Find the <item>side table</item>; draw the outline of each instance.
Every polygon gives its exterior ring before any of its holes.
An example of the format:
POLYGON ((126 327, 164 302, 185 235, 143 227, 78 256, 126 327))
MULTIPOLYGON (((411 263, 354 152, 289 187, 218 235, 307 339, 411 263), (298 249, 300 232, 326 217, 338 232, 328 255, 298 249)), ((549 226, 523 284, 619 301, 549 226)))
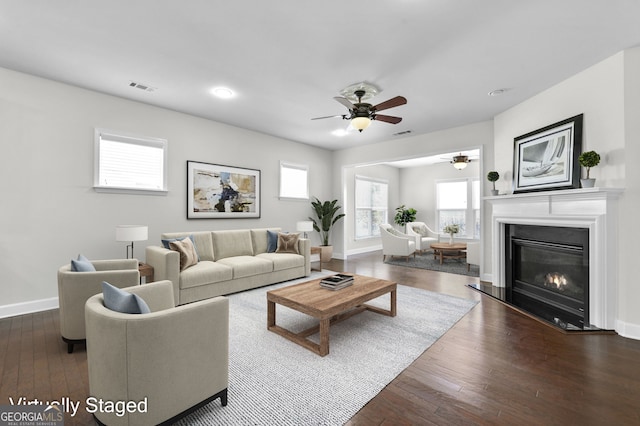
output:
POLYGON ((322 271, 322 267, 321 248, 319 247, 311 247, 311 254, 318 254, 319 256, 319 269, 314 269, 312 266, 311 270, 313 270, 322 271))
POLYGON ((140 277, 140 282, 142 285, 143 281, 142 281, 144 277, 144 283, 154 282, 154 269, 151 265, 144 263, 139 262, 139 268, 138 266, 140 277))

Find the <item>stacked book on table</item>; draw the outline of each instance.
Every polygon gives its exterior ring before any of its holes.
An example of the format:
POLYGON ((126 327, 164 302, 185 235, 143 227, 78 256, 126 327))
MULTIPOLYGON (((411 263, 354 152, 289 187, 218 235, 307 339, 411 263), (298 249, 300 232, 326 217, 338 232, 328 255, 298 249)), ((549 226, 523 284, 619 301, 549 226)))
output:
POLYGON ((320 285, 331 290, 338 290, 349 286, 353 284, 355 278, 351 275, 343 274, 338 274, 324 278, 320 281, 320 285))

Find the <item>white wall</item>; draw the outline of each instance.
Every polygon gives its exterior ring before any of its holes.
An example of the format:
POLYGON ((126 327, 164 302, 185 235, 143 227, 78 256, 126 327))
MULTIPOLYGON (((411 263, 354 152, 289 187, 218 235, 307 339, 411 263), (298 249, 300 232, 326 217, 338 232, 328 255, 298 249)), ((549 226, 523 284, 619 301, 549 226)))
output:
POLYGON ((310 193, 324 199, 332 196, 331 151, 329 151, 245 130, 203 119, 98 93, 0 68, 0 144, 0 192, 3 197, 0 220, 1 233, 0 264, 3 279, 0 283, 0 316, 57 306, 56 270, 80 252, 92 259, 125 257, 125 243, 115 242, 115 226, 121 224, 145 224, 149 226, 149 241, 136 243, 135 256, 143 259, 145 246, 158 244, 161 232, 278 226, 295 231, 295 221, 306 219, 312 212, 309 201, 281 201, 277 198, 280 160, 309 165, 310 193), (93 134, 95 126, 141 135, 169 139, 169 193, 165 196, 153 196, 97 193, 93 190, 93 134), (257 169, 261 170, 262 217, 258 219, 232 219, 186 220, 186 161, 191 160, 257 169))
POLYGON ((632 224, 618 231, 620 260, 618 265, 619 275, 619 330, 626 330, 627 335, 640 339, 640 310, 636 309, 640 301, 640 288, 637 284, 637 269, 634 264, 638 253, 637 244, 640 234, 633 224, 637 223, 637 212, 640 208, 640 199, 638 195, 640 184, 637 162, 640 157, 640 128, 638 122, 640 111, 640 47, 615 55, 495 117, 495 131, 494 160, 496 168, 504 178, 495 185, 502 191, 511 192, 513 160, 513 138, 561 120, 583 113, 583 150, 594 150, 600 153, 602 159, 600 165, 591 169, 591 177, 597 178, 596 185, 602 187, 627 187, 620 204, 620 224, 632 224))

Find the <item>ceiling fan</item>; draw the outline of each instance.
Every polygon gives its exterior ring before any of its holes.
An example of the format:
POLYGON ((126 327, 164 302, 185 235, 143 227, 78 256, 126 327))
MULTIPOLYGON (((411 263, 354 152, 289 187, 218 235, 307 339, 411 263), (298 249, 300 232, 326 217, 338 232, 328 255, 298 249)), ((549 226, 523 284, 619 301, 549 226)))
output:
POLYGON ((360 132, 369 126, 372 120, 382 121, 393 124, 397 124, 402 121, 401 117, 377 114, 380 111, 402 105, 407 104, 407 99, 401 96, 397 96, 374 106, 361 100, 366 94, 365 90, 354 90, 354 94, 358 99, 356 103, 353 103, 345 97, 334 97, 334 99, 343 105, 349 110, 348 114, 337 115, 313 118, 312 120, 331 118, 340 118, 351 121, 351 125, 360 132))

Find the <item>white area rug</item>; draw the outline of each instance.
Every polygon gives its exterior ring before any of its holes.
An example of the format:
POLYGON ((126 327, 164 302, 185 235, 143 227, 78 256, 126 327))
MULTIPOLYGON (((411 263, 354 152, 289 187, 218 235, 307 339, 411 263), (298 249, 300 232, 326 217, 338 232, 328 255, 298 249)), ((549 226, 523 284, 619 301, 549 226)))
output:
MULTIPOLYGON (((228 406, 222 407, 218 399, 188 416, 177 424, 187 425, 343 425, 370 400, 471 309, 477 302, 399 285, 397 292, 397 316, 393 318, 366 311, 332 326, 330 332, 330 353, 325 357, 321 357, 266 329, 266 291, 310 279, 306 278, 237 294, 230 296, 230 376, 228 406)), ((277 305, 277 324, 294 331, 304 330, 316 324, 311 317, 277 305)), ((388 294, 368 303, 389 309, 389 298, 388 294)), ((314 274, 311 278, 329 275, 330 271, 314 274)))

